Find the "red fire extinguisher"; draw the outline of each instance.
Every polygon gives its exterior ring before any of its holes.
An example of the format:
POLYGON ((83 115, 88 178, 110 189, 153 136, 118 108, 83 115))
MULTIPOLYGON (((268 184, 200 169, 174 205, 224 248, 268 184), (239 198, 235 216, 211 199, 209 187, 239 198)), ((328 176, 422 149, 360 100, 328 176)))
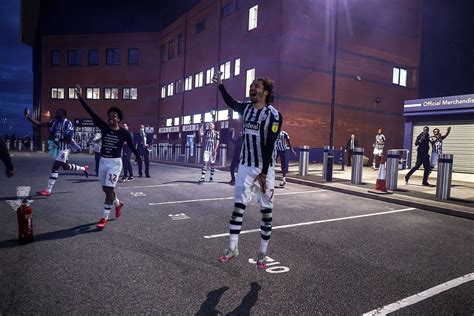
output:
POLYGON ((33 241, 33 234, 32 211, 32 207, 29 205, 27 200, 25 199, 20 206, 17 211, 17 218, 19 230, 19 240, 20 244, 24 244, 29 243, 33 241))

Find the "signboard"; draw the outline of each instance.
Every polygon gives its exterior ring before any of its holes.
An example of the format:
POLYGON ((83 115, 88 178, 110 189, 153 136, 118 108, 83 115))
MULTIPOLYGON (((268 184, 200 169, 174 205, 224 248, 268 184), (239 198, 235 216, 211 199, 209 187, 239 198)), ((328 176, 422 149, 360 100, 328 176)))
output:
POLYGON ((404 106, 404 112, 406 115, 410 113, 417 112, 437 111, 456 110, 463 110, 470 109, 474 110, 474 94, 468 94, 470 95, 453 96, 434 98, 425 99, 409 100, 405 101, 404 106))
POLYGON ((176 126, 172 127, 165 127, 159 128, 158 134, 159 133, 168 133, 179 132, 179 126, 176 126))
POLYGON ((149 134, 153 134, 154 132, 154 127, 145 127, 145 133, 149 134))
POLYGON ((76 126, 85 127, 91 127, 95 126, 92 119, 75 119, 74 121, 74 125, 76 126))
POLYGON ((199 130, 199 124, 193 124, 189 125, 184 125, 183 128, 183 132, 191 131, 195 131, 199 130))

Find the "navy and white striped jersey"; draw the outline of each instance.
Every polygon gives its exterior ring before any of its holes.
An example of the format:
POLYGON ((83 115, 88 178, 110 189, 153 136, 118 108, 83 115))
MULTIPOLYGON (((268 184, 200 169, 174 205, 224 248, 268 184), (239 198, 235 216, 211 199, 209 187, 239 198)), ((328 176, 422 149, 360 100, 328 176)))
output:
POLYGON ((58 150, 66 150, 70 149, 69 145, 73 137, 74 133, 74 129, 73 125, 70 121, 65 118, 63 121, 58 120, 54 119, 49 122, 49 127, 50 139, 53 140, 58 147, 58 150))
POLYGON ((278 136, 275 145, 275 149, 278 151, 286 151, 288 148, 289 150, 288 140, 289 142, 289 136, 287 132, 283 131, 281 131, 278 136))
POLYGON ((280 132, 282 123, 282 116, 270 103, 261 109, 255 108, 251 102, 240 102, 236 101, 228 94, 223 85, 220 85, 219 88, 226 103, 229 107, 241 114, 243 121, 243 141, 240 160, 241 164, 262 169, 262 173, 266 174, 269 167, 275 165, 276 152, 274 151, 276 138, 280 132))
POLYGON ((216 143, 219 141, 220 137, 219 132, 218 132, 215 130, 210 130, 210 129, 206 131, 204 139, 204 151, 206 151, 213 152, 216 146, 216 143))

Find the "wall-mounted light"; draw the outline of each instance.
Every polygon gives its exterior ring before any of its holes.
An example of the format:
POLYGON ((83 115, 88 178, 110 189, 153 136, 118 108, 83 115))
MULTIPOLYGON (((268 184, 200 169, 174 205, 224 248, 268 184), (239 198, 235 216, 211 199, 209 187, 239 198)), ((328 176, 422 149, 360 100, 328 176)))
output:
POLYGON ((356 78, 359 82, 360 81, 362 80, 362 77, 359 75, 357 75, 356 78))
POLYGON ((46 115, 47 116, 49 117, 51 114, 52 113, 48 110, 47 109, 45 113, 46 115))

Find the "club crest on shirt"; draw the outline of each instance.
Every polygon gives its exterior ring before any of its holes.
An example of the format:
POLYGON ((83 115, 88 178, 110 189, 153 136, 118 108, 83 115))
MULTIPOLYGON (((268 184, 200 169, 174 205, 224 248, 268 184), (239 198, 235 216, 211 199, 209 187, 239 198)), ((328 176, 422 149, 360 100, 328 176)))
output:
POLYGON ((271 129, 273 133, 277 133, 278 132, 278 128, 279 126, 278 122, 274 122, 272 125, 272 128, 271 129))

